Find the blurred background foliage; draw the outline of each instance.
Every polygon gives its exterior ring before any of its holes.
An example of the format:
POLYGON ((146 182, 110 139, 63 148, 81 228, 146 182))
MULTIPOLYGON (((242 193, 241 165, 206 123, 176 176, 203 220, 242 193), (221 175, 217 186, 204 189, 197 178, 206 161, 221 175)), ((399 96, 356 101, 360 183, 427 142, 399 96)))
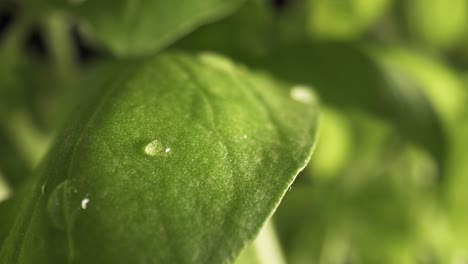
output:
MULTIPOLYGON (((320 138, 311 162, 298 178, 264 232, 253 245, 268 244, 274 256, 271 260, 248 247, 242 254, 238 263, 308 263, 331 264, 358 263, 468 263, 468 131, 467 91, 468 85, 468 0, 250 0, 235 15, 202 27, 168 48, 192 51, 206 50, 219 52, 250 67, 268 72, 279 79, 313 88, 321 98, 322 110, 320 138)), ((0 6, 0 200, 5 200, 24 180, 46 151, 54 134, 68 116, 78 98, 100 83, 95 76, 101 66, 113 58, 110 51, 94 44, 94 40, 84 37, 81 23, 71 20, 60 29, 60 14, 44 21, 38 10, 30 11, 15 1, 3 1, 0 6)))

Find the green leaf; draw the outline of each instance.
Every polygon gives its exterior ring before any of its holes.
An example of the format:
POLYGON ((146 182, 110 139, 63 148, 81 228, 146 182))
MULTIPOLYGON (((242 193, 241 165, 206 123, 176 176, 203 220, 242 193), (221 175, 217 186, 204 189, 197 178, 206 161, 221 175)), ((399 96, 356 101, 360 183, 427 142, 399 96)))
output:
POLYGON ((309 0, 308 3, 309 14, 307 19, 310 30, 312 34, 320 38, 341 39, 347 39, 357 37, 371 26, 388 8, 392 0, 309 0))
POLYGON ((26 63, 23 57, 18 52, 17 47, 8 46, 1 42, 0 49, 0 111, 4 111, 19 107, 24 104, 26 91, 25 90, 25 86, 26 80, 17 77, 26 73, 25 69, 26 63))
POLYGON ((232 261, 244 246, 254 238, 276 207, 299 171, 307 164, 315 140, 317 125, 317 103, 312 91, 302 91, 301 96, 290 96, 290 87, 260 74, 253 74, 221 57, 206 53, 195 57, 177 53, 164 55, 141 62, 127 62, 125 70, 117 70, 100 95, 94 96, 88 107, 81 107, 82 113, 61 135, 37 175, 31 190, 18 200, 18 215, 0 252, 0 263, 175 263, 226 263, 232 261))
MULTIPOLYGON (((263 44, 264 53, 256 52, 245 48, 237 42, 222 43, 207 36, 217 36, 222 32, 232 32, 241 39, 242 33, 246 36, 252 34, 255 30, 273 28, 275 23, 266 16, 257 20, 254 27, 248 27, 244 30, 236 30, 234 22, 229 19, 200 29, 181 42, 183 48, 190 50, 197 50, 210 49, 226 54, 253 67, 269 71, 276 77, 292 83, 306 84, 315 88, 324 102, 330 106, 345 112, 354 109, 361 110, 374 116, 388 121, 396 127, 402 135, 423 147, 432 154, 442 167, 445 162, 446 142, 446 135, 441 122, 434 108, 440 106, 436 103, 432 104, 418 85, 424 85, 418 80, 408 77, 400 68, 383 64, 379 58, 372 52, 353 43, 325 42, 314 42, 294 39, 289 42, 282 42, 272 38, 269 45, 263 44)), ((256 34, 257 38, 248 38, 260 43, 265 43, 263 36, 256 34)), ((239 14, 231 18, 243 17, 239 14)))
POLYGON ((321 110, 321 114, 322 118, 321 125, 320 139, 317 144, 315 152, 316 154, 309 164, 309 168, 316 179, 327 180, 334 177, 347 168, 347 163, 351 156, 352 152, 356 148, 355 143, 351 129, 351 122, 348 113, 344 114, 329 107, 322 105, 321 110))
POLYGON ((466 98, 464 84, 459 76, 442 61, 413 50, 395 47, 373 47, 375 54, 384 62, 392 65, 400 69, 409 77, 414 79, 422 90, 425 93, 446 126, 449 127, 459 119, 464 109, 466 98))
MULTIPOLYGON (((277 26, 279 16, 276 16, 271 7, 271 3, 263 0, 258 1, 252 0, 243 5, 237 12, 230 16, 217 22, 202 26, 176 43, 175 46, 180 49, 193 50, 208 50, 231 55, 240 55, 244 53, 257 55, 266 53, 275 43, 278 31, 273 25, 277 26), (273 33, 275 36, 275 41, 271 41, 273 33)), ((283 12, 280 16, 283 17, 283 12)))
POLYGON ((467 135, 468 131, 468 115, 465 114, 463 119, 459 120, 457 124, 457 128, 452 135, 453 146, 451 150, 451 158, 447 172, 451 180, 447 186, 445 191, 446 199, 449 204, 449 211, 451 218, 451 229, 455 231, 455 236, 457 244, 466 248, 468 245, 468 241, 467 237, 468 233, 468 228, 466 224, 468 217, 467 211, 468 207, 468 201, 465 187, 468 183, 468 178, 466 172, 468 168, 468 150, 468 139, 467 135))
MULTIPOLYGON (((37 107, 36 103, 39 101, 38 94, 44 96, 42 86, 45 86, 46 82, 42 82, 41 74, 36 72, 42 65, 38 64, 36 60, 29 58, 20 52, 21 42, 20 34, 23 30, 22 25, 15 25, 18 31, 8 32, 10 38, 0 43, 0 155, 0 170, 11 186, 16 187, 25 179, 29 176, 31 170, 38 158, 44 152, 46 143, 46 138, 41 128, 38 127, 35 117, 43 114, 43 108, 37 107)), ((48 82, 47 87, 53 86, 48 82)))
POLYGON ((23 154, 19 151, 18 147, 14 144, 2 125, 0 125, 0 187, 0 201, 4 200, 2 199, 2 190, 6 191, 6 187, 2 187, 2 177, 5 177, 9 185, 16 186, 22 182, 30 173, 30 167, 28 163, 25 159, 23 154))
POLYGON ((418 39, 431 46, 443 48, 448 48, 452 47, 463 38, 466 30, 468 2, 464 0, 414 0, 410 1, 404 1, 407 24, 411 33, 413 33, 418 39))
MULTIPOLYGON (((434 185, 434 164, 431 159, 426 159, 410 144, 406 144, 397 137, 393 129, 382 121, 360 113, 346 112, 347 121, 353 126, 347 130, 353 139, 351 158, 346 164, 346 168, 327 180, 315 181, 322 175, 316 175, 317 171, 308 166, 299 177, 275 214, 275 220, 281 240, 285 246, 288 263, 343 263, 347 261, 354 263, 414 263, 414 257, 410 254, 430 243, 426 238, 437 232, 431 229, 440 220, 427 213, 428 208, 435 209, 434 196, 430 191, 434 185)), ((319 152, 320 140, 311 162, 317 159, 323 152, 319 152)), ((327 116, 325 114, 321 127, 325 125, 327 116)))
POLYGON ((252 244, 251 244, 244 249, 236 260, 234 264, 285 264, 284 258, 281 252, 282 251, 277 237, 273 223, 270 221, 263 226, 259 234, 252 244))
POLYGON ((376 59, 353 44, 331 43, 310 43, 304 42, 278 48, 269 55, 247 59, 249 64, 256 67, 266 69, 277 77, 290 82, 307 84, 315 88, 323 101, 331 106, 347 111, 357 109, 365 112, 394 124, 402 135, 423 147, 433 155, 437 161, 443 164, 446 142, 446 136, 438 117, 425 95, 415 85, 413 81, 407 78, 396 68, 383 65, 376 59))
POLYGON ((142 55, 148 53, 153 53, 170 44, 199 26, 225 16, 235 10, 244 0, 155 0, 151 1, 133 0, 117 0, 110 3, 104 0, 92 1, 72 0, 67 2, 67 9, 82 20, 84 31, 95 41, 103 44, 116 54, 121 56, 136 55, 142 55))
MULTIPOLYGON (((8 185, 1 172, 0 170, 0 203, 8 199, 11 194, 11 189, 9 185, 8 185)), ((1 237, 1 234, 0 236, 1 237)), ((1 242, 1 239, 0 240, 1 242)))

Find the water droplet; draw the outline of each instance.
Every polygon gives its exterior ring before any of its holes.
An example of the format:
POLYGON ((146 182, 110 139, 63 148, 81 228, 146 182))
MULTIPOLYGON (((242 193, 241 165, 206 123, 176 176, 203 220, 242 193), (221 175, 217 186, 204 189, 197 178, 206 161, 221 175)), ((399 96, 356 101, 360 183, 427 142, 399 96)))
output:
POLYGON ((153 140, 145 146, 144 151, 145 154, 149 156, 153 157, 169 153, 171 150, 171 148, 169 147, 165 147, 161 142, 157 140, 153 140))
POLYGON ((153 140, 148 144, 146 145, 144 150, 145 154, 149 155, 150 156, 157 156, 163 149, 163 145, 157 140, 153 140))
POLYGON ((289 193, 292 189, 292 185, 290 185, 288 189, 288 191, 289 193))
POLYGON ((46 184, 43 184, 41 187, 41 194, 44 195, 45 193, 46 184))
POLYGON ((89 197, 84 197, 86 198, 82 199, 81 204, 81 208, 83 209, 87 209, 88 204, 90 201, 89 197))
POLYGON ((290 91, 290 95, 293 100, 303 103, 307 104, 311 103, 316 100, 315 96, 310 87, 302 85, 294 85, 290 91))

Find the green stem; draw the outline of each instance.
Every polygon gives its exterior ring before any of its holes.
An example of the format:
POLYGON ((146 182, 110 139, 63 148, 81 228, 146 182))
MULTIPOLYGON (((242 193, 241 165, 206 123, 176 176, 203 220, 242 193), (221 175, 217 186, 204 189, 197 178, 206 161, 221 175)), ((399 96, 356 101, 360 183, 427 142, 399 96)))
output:
POLYGON ((74 79, 76 72, 75 66, 76 56, 73 47, 73 43, 70 32, 70 26, 67 21, 67 17, 63 13, 58 12, 50 14, 46 21, 46 39, 52 60, 59 79, 61 82, 65 82, 74 79))

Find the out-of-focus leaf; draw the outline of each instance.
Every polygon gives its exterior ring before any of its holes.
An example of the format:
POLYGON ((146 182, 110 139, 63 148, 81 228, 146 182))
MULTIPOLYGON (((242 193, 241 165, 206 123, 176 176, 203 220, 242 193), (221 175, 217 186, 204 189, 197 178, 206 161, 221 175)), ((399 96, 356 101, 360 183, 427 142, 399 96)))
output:
POLYGON ((315 152, 316 154, 309 164, 309 169, 313 171, 313 175, 327 180, 335 176, 344 169, 347 162, 350 158, 351 150, 353 146, 353 139, 351 131, 351 125, 343 114, 328 107, 322 107, 320 135, 315 152))
POLYGON ((213 21, 230 13, 242 4, 245 0, 158 0, 152 1, 130 0, 118 0, 110 2, 103 0, 93 1, 69 0, 61 0, 68 10, 77 16, 83 23, 84 31, 97 42, 103 44, 119 56, 142 55, 156 52, 165 46, 169 45, 177 39, 193 30, 202 24, 213 21))
POLYGON ((18 77, 24 74, 24 61, 21 56, 17 51, 16 48, 6 47, 0 44, 0 111, 5 111, 6 109, 17 108, 22 105, 24 105, 26 91, 25 90, 24 79, 18 77))
POLYGON ((0 43, 0 169, 7 180, 11 187, 17 187, 29 174, 34 162, 44 149, 41 144, 36 144, 39 140, 41 134, 32 118, 26 118, 31 112, 39 116, 41 111, 34 107, 33 103, 36 99, 33 94, 37 92, 39 83, 34 72, 39 69, 33 59, 26 56, 21 51, 19 44, 21 41, 21 34, 25 29, 24 23, 18 23, 14 25, 12 32, 6 30, 9 38, 3 39, 0 43))
MULTIPOLYGON (((446 142, 446 136, 438 116, 426 96, 416 85, 416 81, 408 77, 398 68, 384 65, 363 49, 354 44, 330 42, 314 42, 300 41, 289 44, 272 44, 266 54, 256 54, 245 50, 234 52, 228 48, 211 43, 205 38, 205 47, 225 53, 252 66, 266 70, 278 77, 293 83, 306 84, 315 88, 319 93, 324 102, 339 109, 360 109, 391 122, 397 127, 404 136, 422 146, 432 154, 443 167, 446 142)), ((202 49, 201 45, 191 45, 187 42, 187 48, 202 49)), ((192 37, 192 42, 200 36, 196 31, 192 37)), ((212 31, 206 31, 213 33, 217 32, 215 28, 211 27, 212 31)))
POLYGON ((279 245, 275 230, 272 222, 270 221, 263 226, 259 234, 252 244, 248 245, 241 253, 237 259, 236 258, 235 264, 285 264, 285 262, 280 245, 279 245))
POLYGON ((432 46, 443 48, 447 48, 451 47, 463 38, 466 29, 468 6, 468 2, 464 0, 412 0, 410 1, 402 1, 404 5, 407 18, 406 19, 410 32, 414 34, 422 41, 432 46))
POLYGON ((310 12, 307 17, 310 30, 313 35, 320 38, 331 39, 347 39, 357 37, 366 30, 385 12, 392 2, 391 0, 308 0, 308 3, 310 12))
POLYGON ((36 180, 14 208, 19 212, 0 252, 0 263, 130 263, 134 262, 157 263, 225 263, 233 260, 248 241, 254 238, 263 224, 273 212, 296 175, 307 163, 314 143, 317 126, 317 103, 312 91, 301 91, 300 95, 290 96, 290 88, 263 75, 251 73, 221 57, 210 54, 202 54, 196 57, 182 54, 168 54, 140 62, 127 63, 126 68, 113 75, 114 79, 102 91, 103 95, 91 97, 90 106, 81 108, 83 113, 65 130, 36 176, 36 180))
POLYGON ((175 45, 178 49, 199 50, 208 50, 233 56, 240 56, 245 53, 259 55, 267 53, 272 47, 276 40, 274 24, 276 20, 273 11, 269 2, 265 0, 250 0, 238 11, 231 16, 214 23, 203 25, 195 31, 179 41, 175 45))
MULTIPOLYGON (((1 174, 0 177, 5 177, 11 186, 16 186, 22 182, 26 179, 30 172, 31 166, 25 159, 23 155, 15 145, 10 137, 6 132, 3 126, 0 125, 0 169, 1 174)), ((0 190, 0 200, 2 200, 2 195, 0 190)), ((3 190, 7 190, 5 187, 3 190)))
POLYGON ((283 239, 285 235, 289 244, 285 246, 288 257, 288 263, 309 263, 313 262, 336 263, 348 262, 353 263, 402 263, 393 261, 404 256, 396 250, 399 245, 402 249, 407 247, 413 225, 410 213, 412 209, 405 196, 400 194, 398 189, 393 186, 387 175, 383 175, 368 182, 351 181, 341 180, 325 185, 310 186, 304 185, 295 186, 277 212, 277 221, 282 225, 292 225, 297 228, 291 233, 281 233, 283 239))
POLYGON ((8 34, 16 34, 13 38, 1 43, 0 48, 0 114, 5 115, 17 112, 25 112, 32 116, 33 121, 38 128, 46 130, 55 124, 61 111, 57 111, 57 105, 60 105, 56 97, 59 89, 64 87, 58 87, 54 74, 48 67, 51 66, 46 62, 42 61, 33 56, 23 53, 21 38, 15 36, 20 33, 14 32, 11 33, 7 31, 8 34))
MULTIPOLYGON (((466 224, 468 220, 468 198, 466 194, 466 187, 468 183, 468 135, 468 112, 465 106, 460 118, 456 122, 451 134, 451 141, 452 145, 447 172, 450 181, 446 188, 445 193, 449 206, 450 218, 450 226, 454 236, 455 247, 458 255, 462 260, 468 258, 468 228, 466 224)), ((467 84, 465 79, 465 90, 467 84)), ((466 99, 463 104, 466 105, 466 99)))
MULTIPOLYGON (((1 203, 8 198, 11 194, 11 190, 8 184, 4 178, 0 170, 0 203, 1 203)), ((1 242, 1 238, 0 241, 1 242)), ((1 243, 0 244, 1 246, 1 243)))
POLYGON ((461 79, 455 72, 442 62, 430 57, 417 52, 401 48, 378 47, 374 47, 375 54, 385 63, 390 64, 401 69, 403 73, 408 75, 408 77, 412 78, 419 84, 419 88, 425 93, 435 108, 447 127, 452 127, 454 122, 460 117, 465 107, 465 88, 461 79))
POLYGON ((256 67, 265 69, 278 77, 291 82, 306 84, 316 89, 325 103, 340 109, 359 109, 390 122, 396 126, 401 134, 415 142, 431 153, 437 161, 443 164, 446 144, 446 137, 439 119, 425 95, 415 86, 413 81, 402 74, 397 69, 383 66, 365 52, 353 45, 334 43, 318 43, 312 44, 302 43, 291 46, 287 46, 274 50, 271 55, 249 59, 250 64, 256 67))
MULTIPOLYGON (((419 256, 419 251, 429 241, 422 239, 429 234, 438 233, 425 230, 430 224, 420 228, 421 223, 430 223, 434 219, 426 218, 425 212, 427 205, 431 203, 431 192, 434 181, 429 180, 434 173, 433 168, 419 168, 426 166, 426 161, 418 161, 419 157, 412 158, 413 148, 396 139, 394 129, 380 120, 359 113, 347 112, 348 122, 352 124, 353 146, 351 156, 345 169, 327 181, 313 181, 318 176, 314 170, 308 169, 300 177, 310 174, 312 181, 304 182, 294 185, 275 214, 275 219, 287 258, 288 263, 411 263, 419 256), (423 235, 418 231, 424 231, 423 235)), ((321 153, 317 152, 313 159, 321 153)), ((427 162, 432 165, 430 158, 427 162)))
POLYGON ((6 237, 10 230, 8 229, 11 227, 15 212, 12 208, 11 189, 10 189, 6 186, 5 186, 0 187, 0 188, 4 188, 1 191, 3 196, 1 201, 0 202, 0 210, 2 213, 2 217, 0 220, 0 247, 3 247, 3 244, 6 237))
MULTIPOLYGON (((19 199, 15 199, 27 194, 26 193, 30 190, 30 185, 26 184, 22 184, 13 190, 11 189, 7 189, 8 195, 5 200, 0 201, 0 211, 2 215, 0 219, 0 248, 2 248, 5 240, 15 219, 16 214, 18 210, 21 200, 19 199)), ((31 178, 28 178, 27 181, 31 181, 31 178)))
POLYGON ((468 229, 465 222, 468 221, 468 214, 466 213, 468 209, 468 200, 466 196, 466 188, 462 188, 468 184, 468 178, 466 174, 467 167, 466 148, 468 145, 466 137, 468 130, 466 124, 460 131, 456 143, 458 144, 455 148, 454 152, 450 177, 452 178, 449 187, 446 191, 446 195, 448 199, 451 219, 450 220, 451 228, 455 235, 453 240, 457 242, 456 245, 464 250, 465 257, 468 256, 468 241, 467 237, 468 233, 468 229), (464 132, 466 134, 459 135, 464 132))

